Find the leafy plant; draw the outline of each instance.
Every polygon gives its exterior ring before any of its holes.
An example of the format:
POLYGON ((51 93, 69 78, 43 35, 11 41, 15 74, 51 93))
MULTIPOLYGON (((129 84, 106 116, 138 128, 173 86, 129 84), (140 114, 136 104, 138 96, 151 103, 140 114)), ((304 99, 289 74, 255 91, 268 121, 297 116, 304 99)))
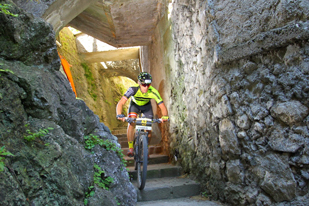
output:
MULTIPOLYGON (((103 171, 101 167, 96 164, 94 164, 95 173, 94 174, 94 184, 96 184, 100 187, 106 190, 109 190, 110 184, 111 184, 115 181, 114 180, 111 176, 105 177, 105 171, 103 171)), ((84 205, 87 205, 88 203, 88 199, 93 196, 94 196, 95 192, 94 190, 94 186, 90 186, 89 185, 88 190, 85 194, 84 205)), ((117 205, 121 205, 120 204, 115 197, 115 199, 117 203, 117 205)))
POLYGON ((96 164, 95 163, 94 167, 96 171, 94 174, 94 183, 98 185, 100 187, 106 190, 109 190, 110 184, 114 182, 114 179, 111 177, 110 176, 106 177, 104 176, 105 172, 96 164))
POLYGON ((116 201, 117 205, 121 205, 120 204, 118 200, 117 197, 114 197, 114 198, 116 201))
POLYGON ((208 198, 212 196, 213 195, 208 195, 206 191, 202 192, 201 191, 201 196, 205 198, 208 198))
MULTIPOLYGON (((53 128, 49 127, 46 129, 41 129, 37 132, 34 133, 29 130, 31 129, 27 129, 26 131, 28 134, 29 135, 25 135, 24 138, 25 139, 28 141, 32 141, 36 139, 38 137, 42 137, 49 133, 49 130, 53 130, 53 128)), ((28 125, 25 125, 25 127, 28 127, 28 125)))
POLYGON ((109 101, 105 100, 103 101, 109 105, 111 105, 111 103, 109 101))
POLYGON ((9 11, 9 10, 12 6, 9 4, 0 4, 0 13, 4 13, 4 14, 13 16, 14 17, 18 17, 18 14, 14 14, 9 11))
MULTIPOLYGON (((2 72, 6 73, 10 73, 14 74, 14 72, 8 69, 3 70, 5 69, 0 69, 0 73, 2 72)), ((2 75, 0 75, 0 76, 1 76, 2 75)))
POLYGON ((91 134, 90 135, 84 136, 85 142, 85 149, 91 150, 97 145, 99 145, 106 149, 108 151, 114 151, 118 155, 121 160, 124 167, 126 167, 126 162, 127 162, 124 158, 124 156, 121 149, 120 148, 116 146, 117 145, 109 140, 105 140, 98 138, 98 136, 91 134))
POLYGON ((95 193, 94 189, 93 191, 94 187, 95 186, 91 186, 89 187, 88 188, 88 192, 85 193, 84 205, 87 205, 88 204, 88 200, 90 196, 91 198, 95 193))
POLYGON ((7 151, 6 152, 5 146, 4 146, 0 148, 0 171, 1 173, 4 169, 4 164, 5 166, 4 159, 6 159, 2 156, 14 156, 13 154, 7 151))
POLYGON ((91 150, 92 149, 97 145, 100 139, 98 139, 98 136, 91 134, 90 135, 84 136, 85 142, 85 149, 91 150))
POLYGON ((5 72, 9 73, 7 72, 14 74, 14 72, 8 69, 3 70, 5 69, 0 69, 0 72, 5 72))

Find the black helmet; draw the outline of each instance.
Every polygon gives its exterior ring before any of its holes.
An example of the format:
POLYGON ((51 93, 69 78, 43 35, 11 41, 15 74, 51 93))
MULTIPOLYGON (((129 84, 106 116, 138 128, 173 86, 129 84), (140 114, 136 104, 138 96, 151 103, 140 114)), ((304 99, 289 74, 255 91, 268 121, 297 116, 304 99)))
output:
POLYGON ((152 77, 149 73, 145 72, 141 72, 138 77, 139 82, 143 84, 151 84, 152 80, 152 77))

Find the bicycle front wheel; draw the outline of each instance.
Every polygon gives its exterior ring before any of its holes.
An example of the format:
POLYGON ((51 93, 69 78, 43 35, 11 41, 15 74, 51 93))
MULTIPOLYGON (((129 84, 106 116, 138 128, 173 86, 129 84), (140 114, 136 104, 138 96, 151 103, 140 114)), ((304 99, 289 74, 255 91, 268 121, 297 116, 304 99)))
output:
POLYGON ((144 189, 146 181, 147 172, 148 156, 148 139, 146 135, 141 135, 140 137, 138 150, 139 160, 137 163, 137 177, 138 187, 140 190, 144 189))

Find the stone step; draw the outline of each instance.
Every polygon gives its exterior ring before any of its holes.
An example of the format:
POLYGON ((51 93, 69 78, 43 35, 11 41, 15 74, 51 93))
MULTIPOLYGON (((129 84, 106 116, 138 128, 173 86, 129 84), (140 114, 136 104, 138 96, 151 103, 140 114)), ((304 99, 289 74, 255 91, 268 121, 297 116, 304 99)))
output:
MULTIPOLYGON (((175 166, 168 163, 165 163, 161 164, 147 165, 147 179, 159 178, 170 177, 174 177, 181 176, 182 174, 182 168, 179 166, 175 166)), ((129 175, 132 180, 136 180, 137 178, 137 171, 136 171, 134 166, 130 166, 132 167, 127 167, 129 175)))
MULTIPOLYGON (((157 154, 154 154, 150 155, 150 156, 148 160, 148 165, 157 164, 168 163, 169 161, 169 157, 167 155, 157 154)), ((132 157, 125 156, 124 158, 127 162, 127 167, 135 166, 134 165, 134 158, 132 157)))
MULTIPOLYGON (((161 154, 163 150, 162 147, 163 146, 157 145, 149 145, 148 150, 148 152, 150 155, 155 154, 161 154)), ((125 156, 127 154, 128 148, 128 143, 126 142, 122 142, 120 143, 121 145, 122 152, 125 156)))
POLYGON ((127 141, 127 134, 119 134, 117 135, 113 135, 116 136, 118 139, 118 141, 127 141))
POLYGON ((122 149, 125 150, 128 148, 128 142, 126 141, 120 141, 118 140, 119 145, 120 144, 122 149))
POLYGON ((127 127, 122 127, 124 128, 117 128, 112 131, 112 134, 116 136, 117 135, 122 134, 126 134, 127 132, 127 127))
MULTIPOLYGON (((138 202, 149 201, 169 199, 189 197, 191 196, 195 196, 200 194, 200 184, 195 181, 190 179, 186 177, 165 177, 163 178, 147 179, 146 182, 145 188, 142 190, 136 189, 137 191, 137 198, 138 202)), ((137 186, 137 182, 136 181, 132 181, 133 185, 137 186)))
POLYGON ((151 201, 137 202, 136 206, 225 206, 221 203, 216 201, 211 201, 207 198, 206 198, 201 195, 196 195, 198 196, 183 197, 185 198, 168 199, 151 201))

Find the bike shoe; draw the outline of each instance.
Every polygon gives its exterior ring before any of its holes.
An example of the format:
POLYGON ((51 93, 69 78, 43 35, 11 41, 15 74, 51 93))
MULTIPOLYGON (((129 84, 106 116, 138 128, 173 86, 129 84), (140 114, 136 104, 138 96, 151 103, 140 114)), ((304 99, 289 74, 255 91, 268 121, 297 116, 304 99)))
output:
POLYGON ((134 152, 133 148, 129 148, 128 152, 127 153, 128 158, 129 157, 133 157, 134 156, 133 152, 134 152))

